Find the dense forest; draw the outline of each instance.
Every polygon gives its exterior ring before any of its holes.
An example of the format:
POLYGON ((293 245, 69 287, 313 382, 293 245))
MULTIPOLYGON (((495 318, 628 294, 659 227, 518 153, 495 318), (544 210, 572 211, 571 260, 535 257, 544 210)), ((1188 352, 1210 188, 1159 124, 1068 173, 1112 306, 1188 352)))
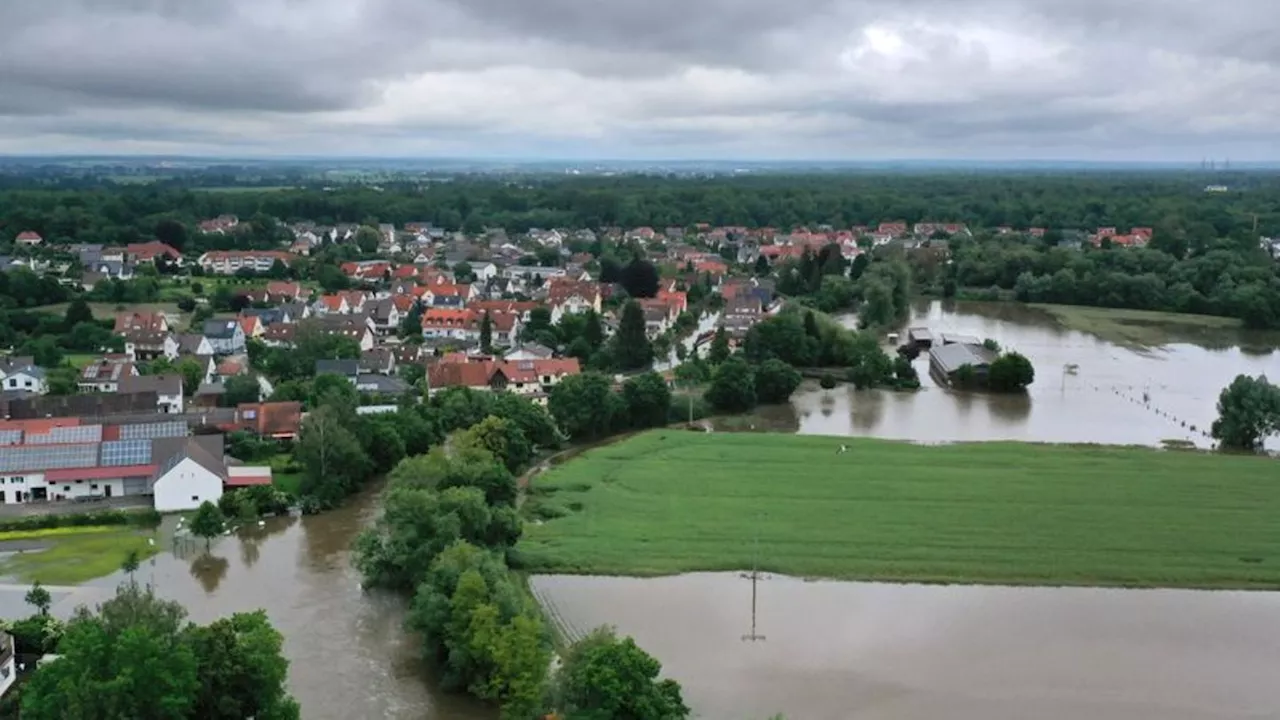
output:
POLYGON ((1229 192, 1206 193, 1205 184, 1227 181, 1207 174, 949 174, 929 175, 774 175, 693 179, 634 176, 504 180, 462 176, 447 181, 390 183, 377 187, 353 185, 325 188, 267 189, 240 187, 231 192, 203 190, 175 181, 115 185, 106 181, 71 189, 29 184, 0 186, 0 241, 30 229, 55 242, 127 243, 154 237, 159 222, 172 219, 186 226, 227 212, 241 217, 268 216, 286 222, 309 219, 320 223, 429 222, 449 230, 497 227, 519 232, 534 227, 685 227, 698 223, 783 228, 820 225, 847 227, 893 220, 964 222, 976 227, 1121 228, 1162 225, 1223 237, 1247 233, 1280 234, 1280 174, 1240 174, 1231 176, 1229 192))

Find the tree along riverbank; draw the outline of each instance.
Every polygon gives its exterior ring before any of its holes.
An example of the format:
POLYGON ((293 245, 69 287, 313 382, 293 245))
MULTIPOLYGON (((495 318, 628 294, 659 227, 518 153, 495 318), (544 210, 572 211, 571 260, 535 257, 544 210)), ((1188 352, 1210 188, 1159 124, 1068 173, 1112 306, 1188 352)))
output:
POLYGON ((1213 588, 1280 588, 1280 532, 1271 520, 1280 509, 1277 462, 1268 458, 1118 447, 988 443, 926 447, 908 443, 827 437, 655 430, 591 452, 537 477, 529 490, 549 520, 527 528, 514 553, 520 565, 531 572, 593 574, 654 575, 752 568, 789 575, 888 581, 1213 588))

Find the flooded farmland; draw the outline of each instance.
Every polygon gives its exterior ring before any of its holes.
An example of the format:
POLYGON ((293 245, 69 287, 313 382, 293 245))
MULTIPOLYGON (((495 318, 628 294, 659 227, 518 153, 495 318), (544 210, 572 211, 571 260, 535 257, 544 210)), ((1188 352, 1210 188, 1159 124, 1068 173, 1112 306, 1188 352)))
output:
POLYGON ((663 662, 665 674, 683 683, 686 701, 705 719, 765 719, 776 713, 806 720, 1026 720, 1215 720, 1272 717, 1280 706, 1280 689, 1272 677, 1280 662, 1280 594, 1264 593, 898 585, 807 581, 771 576, 759 582, 756 642, 742 639, 751 632, 751 582, 742 575, 721 573, 646 579, 555 576, 534 577, 533 588, 574 635, 611 623, 663 662))
MULTIPOLYGON (((1171 439, 1209 448, 1208 430, 1216 415, 1217 394, 1238 374, 1280 376, 1280 353, 1267 348, 1246 351, 1233 343, 1249 337, 1239 332, 1169 334, 1169 344, 1149 348, 1125 347, 1089 334, 1064 329, 1044 312, 1012 304, 959 303, 946 305, 936 301, 917 304, 908 325, 996 340, 1004 348, 1017 350, 1032 359, 1037 376, 1027 395, 1009 396, 957 392, 942 388, 929 376, 927 352, 914 362, 924 387, 920 392, 857 391, 847 385, 828 391, 808 383, 793 397, 790 405, 760 409, 757 428, 814 434, 868 436, 929 442, 1008 440, 1046 442, 1158 445, 1171 439)), ((1267 448, 1280 451, 1280 443, 1273 439, 1267 448)), ((855 319, 844 319, 852 328, 855 319)))

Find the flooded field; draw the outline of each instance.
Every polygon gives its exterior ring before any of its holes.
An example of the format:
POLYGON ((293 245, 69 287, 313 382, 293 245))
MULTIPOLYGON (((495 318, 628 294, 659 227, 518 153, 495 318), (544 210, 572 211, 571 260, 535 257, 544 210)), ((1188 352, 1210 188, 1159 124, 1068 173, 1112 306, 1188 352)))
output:
MULTIPOLYGON (((850 385, 827 391, 807 383, 788 406, 761 409, 757 427, 810 434, 871 436, 927 442, 1005 440, 1048 442, 1157 445, 1171 439, 1208 447, 1213 443, 1207 434, 1216 413, 1217 394, 1238 374, 1280 376, 1280 353, 1266 347, 1245 350, 1233 343, 1248 342, 1251 336, 1237 331, 1169 333, 1168 344, 1149 348, 1125 347, 1082 332, 1065 330, 1046 313, 1013 304, 962 303, 945 305, 935 301, 916 306, 908 325, 992 339, 1029 357, 1036 368, 1036 380, 1025 396, 1004 396, 957 392, 941 388, 929 377, 927 353, 914 362, 925 388, 917 393, 855 391, 850 385), (1076 365, 1074 375, 1065 369, 1076 365)), ((1280 451, 1280 443, 1273 439, 1267 448, 1280 451)), ((855 319, 844 319, 852 328, 855 319)))
POLYGON ((1280 594, 1258 593, 894 585, 803 581, 771 576, 759 582, 756 641, 742 640, 751 630, 751 583, 744 575, 698 574, 654 579, 538 576, 532 586, 573 636, 603 624, 614 625, 664 662, 664 672, 682 683, 687 701, 703 719, 765 719, 776 713, 803 720, 1027 720, 1214 720, 1274 717, 1280 694, 1273 675, 1280 662, 1280 594))
MULTIPOLYGON (((284 651, 290 661, 289 684, 307 720, 348 720, 366 718, 409 720, 494 720, 496 713, 461 696, 443 694, 428 681, 429 673, 417 657, 415 643, 402 628, 406 601, 395 595, 361 590, 359 573, 350 565, 350 545, 358 531, 373 521, 379 509, 376 492, 366 492, 341 509, 318 516, 268 519, 265 527, 217 540, 207 556, 202 543, 178 555, 165 551, 137 572, 137 582, 153 583, 159 595, 183 603, 193 621, 205 623, 236 612, 265 609, 275 627, 285 636, 284 651)), ((69 616, 79 604, 92 606, 109 596, 125 578, 119 574, 76 588, 62 588, 55 593, 54 615, 69 616)), ((0 584, 0 617, 22 617, 33 611, 21 602, 26 586, 0 584)))

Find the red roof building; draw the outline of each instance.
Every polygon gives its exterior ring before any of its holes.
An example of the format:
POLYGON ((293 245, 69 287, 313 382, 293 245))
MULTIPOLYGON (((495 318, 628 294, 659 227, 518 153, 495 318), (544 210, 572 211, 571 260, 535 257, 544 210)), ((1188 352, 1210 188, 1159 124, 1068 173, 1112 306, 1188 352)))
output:
POLYGON ((135 243, 127 245, 125 249, 126 258, 136 263, 143 262, 154 262, 157 257, 164 256, 175 262, 179 261, 183 258, 180 252, 166 243, 154 241, 143 243, 135 243))

